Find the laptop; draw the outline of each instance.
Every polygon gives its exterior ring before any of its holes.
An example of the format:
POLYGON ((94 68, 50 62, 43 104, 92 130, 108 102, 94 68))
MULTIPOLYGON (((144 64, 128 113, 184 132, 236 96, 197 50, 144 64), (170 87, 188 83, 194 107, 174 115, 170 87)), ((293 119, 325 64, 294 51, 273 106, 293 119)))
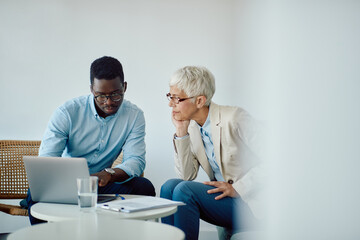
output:
POLYGON ((51 157, 23 156, 23 158, 26 172, 33 201, 55 203, 76 204, 78 203, 77 188, 77 178, 86 177, 90 176, 86 158, 73 158, 51 157))

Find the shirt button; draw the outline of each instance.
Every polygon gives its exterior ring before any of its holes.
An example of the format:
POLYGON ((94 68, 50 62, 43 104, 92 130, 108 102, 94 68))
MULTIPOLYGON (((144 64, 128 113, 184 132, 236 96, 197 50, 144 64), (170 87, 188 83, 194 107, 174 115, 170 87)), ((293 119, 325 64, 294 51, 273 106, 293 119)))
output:
POLYGON ((229 179, 231 180, 228 180, 229 185, 230 184, 233 184, 233 180, 229 179))

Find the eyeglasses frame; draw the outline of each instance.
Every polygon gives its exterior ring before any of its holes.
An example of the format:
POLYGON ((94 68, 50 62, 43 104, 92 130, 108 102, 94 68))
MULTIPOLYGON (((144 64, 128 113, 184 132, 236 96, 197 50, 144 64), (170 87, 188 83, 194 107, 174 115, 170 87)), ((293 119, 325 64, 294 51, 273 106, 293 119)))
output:
POLYGON ((182 98, 170 96, 172 95, 169 93, 167 93, 166 96, 169 101, 173 101, 175 104, 179 104, 179 103, 184 101, 190 99, 194 98, 196 96, 186 98, 182 98))
POLYGON ((106 103, 110 97, 111 101, 116 102, 121 101, 123 99, 124 93, 114 93, 110 95, 105 95, 101 94, 96 96, 94 94, 94 98, 97 102, 102 103, 106 103), (98 97, 104 97, 107 99, 104 101, 100 101, 99 102, 98 97), (122 97, 117 100, 114 100, 113 97, 116 96, 120 96, 122 97))

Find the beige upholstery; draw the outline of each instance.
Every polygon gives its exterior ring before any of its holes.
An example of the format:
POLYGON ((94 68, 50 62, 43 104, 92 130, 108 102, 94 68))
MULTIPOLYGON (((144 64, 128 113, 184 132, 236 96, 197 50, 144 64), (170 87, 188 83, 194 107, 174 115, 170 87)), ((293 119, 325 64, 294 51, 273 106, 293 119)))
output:
MULTIPOLYGON (((113 168, 117 165, 121 163, 122 163, 123 157, 123 152, 121 152, 119 156, 117 158, 113 163, 111 167, 113 168)), ((139 176, 144 177, 144 173, 143 173, 139 176)))
POLYGON ((121 163, 122 163, 123 157, 123 152, 121 152, 119 156, 117 158, 113 163, 111 167, 113 168, 117 165, 121 163))
MULTIPOLYGON (((37 156, 39 149, 41 141, 33 141, 11 140, 0 140, 0 199, 22 199, 26 197, 28 188, 28 183, 24 165, 23 162, 23 156, 28 156, 30 155, 37 156)), ((23 209, 19 206, 4 204, 0 204, 0 211, 13 215, 17 215, 28 216, 28 213, 27 209, 23 209)))

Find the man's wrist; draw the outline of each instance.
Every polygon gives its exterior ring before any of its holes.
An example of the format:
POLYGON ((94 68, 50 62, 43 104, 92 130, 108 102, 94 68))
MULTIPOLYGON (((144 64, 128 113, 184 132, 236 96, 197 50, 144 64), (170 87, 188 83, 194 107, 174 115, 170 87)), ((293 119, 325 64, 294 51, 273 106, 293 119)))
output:
POLYGON ((108 173, 112 176, 115 175, 115 170, 111 168, 105 168, 104 171, 108 173))

